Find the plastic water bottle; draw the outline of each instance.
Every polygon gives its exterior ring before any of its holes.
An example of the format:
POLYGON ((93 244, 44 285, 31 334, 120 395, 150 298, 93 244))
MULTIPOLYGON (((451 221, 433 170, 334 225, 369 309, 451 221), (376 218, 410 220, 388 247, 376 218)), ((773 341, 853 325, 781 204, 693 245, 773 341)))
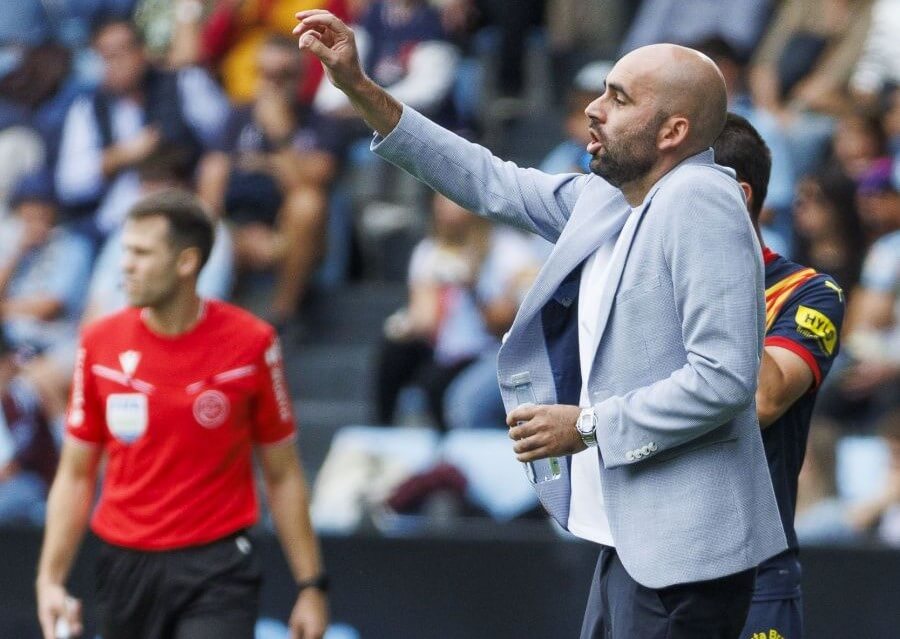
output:
MULTIPOLYGON (((526 476, 532 484, 538 484, 556 480, 561 477, 560 458, 554 457, 547 458, 524 463, 526 476)), ((517 406, 528 405, 533 405, 537 404, 529 372, 524 372, 513 375, 511 379, 516 397, 517 406)))

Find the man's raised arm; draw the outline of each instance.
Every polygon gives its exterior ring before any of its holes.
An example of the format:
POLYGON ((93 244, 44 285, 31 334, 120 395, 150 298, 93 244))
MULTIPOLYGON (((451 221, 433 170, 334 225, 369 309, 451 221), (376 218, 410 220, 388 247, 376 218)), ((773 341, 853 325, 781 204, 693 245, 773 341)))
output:
POLYGON ((299 48, 316 56, 322 63, 329 81, 346 94, 355 109, 378 135, 373 145, 375 152, 460 205, 480 215, 536 233, 551 241, 558 238, 589 176, 574 174, 553 176, 531 169, 524 169, 495 157, 490 151, 448 131, 397 101, 367 76, 360 64, 353 31, 335 16, 323 9, 296 13, 300 22, 293 32, 299 39, 299 48))

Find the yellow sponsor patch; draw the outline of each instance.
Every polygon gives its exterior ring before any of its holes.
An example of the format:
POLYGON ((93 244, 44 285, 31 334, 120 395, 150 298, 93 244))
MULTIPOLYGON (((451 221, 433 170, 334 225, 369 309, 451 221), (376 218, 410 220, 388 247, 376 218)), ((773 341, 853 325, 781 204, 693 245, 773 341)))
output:
POLYGON ((796 313, 795 318, 799 333, 805 337, 816 339, 824 352, 829 355, 833 354, 837 341, 837 331, 832 321, 826 316, 820 312, 814 309, 800 305, 796 313))

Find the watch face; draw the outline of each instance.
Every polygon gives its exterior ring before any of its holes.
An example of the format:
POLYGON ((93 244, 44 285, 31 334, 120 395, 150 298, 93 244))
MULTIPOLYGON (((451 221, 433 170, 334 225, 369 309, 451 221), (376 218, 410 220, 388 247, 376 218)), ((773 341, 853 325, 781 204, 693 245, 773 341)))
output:
POLYGON ((592 434, 595 430, 594 418, 593 414, 581 414, 577 423, 577 430, 583 434, 592 434))

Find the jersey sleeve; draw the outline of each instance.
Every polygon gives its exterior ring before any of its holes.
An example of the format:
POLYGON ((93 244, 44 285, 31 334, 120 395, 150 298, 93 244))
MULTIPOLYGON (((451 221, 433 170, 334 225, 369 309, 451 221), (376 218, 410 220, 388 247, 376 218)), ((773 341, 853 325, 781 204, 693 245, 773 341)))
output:
POLYGON ((253 440, 257 444, 268 445, 281 443, 293 439, 296 434, 290 396, 285 375, 281 348, 278 340, 273 331, 267 338, 265 348, 257 362, 258 378, 258 392, 255 404, 252 425, 253 440))
POLYGON ((97 392, 96 380, 91 370, 87 345, 83 340, 77 351, 69 404, 66 417, 66 434, 84 443, 101 445, 105 442, 107 434, 102 403, 97 392))
POLYGON ((818 276, 803 284, 791 297, 765 336, 765 345, 783 348, 793 352, 806 362, 814 376, 813 390, 817 388, 829 370, 839 351, 839 338, 844 315, 844 293, 830 277, 818 276))

